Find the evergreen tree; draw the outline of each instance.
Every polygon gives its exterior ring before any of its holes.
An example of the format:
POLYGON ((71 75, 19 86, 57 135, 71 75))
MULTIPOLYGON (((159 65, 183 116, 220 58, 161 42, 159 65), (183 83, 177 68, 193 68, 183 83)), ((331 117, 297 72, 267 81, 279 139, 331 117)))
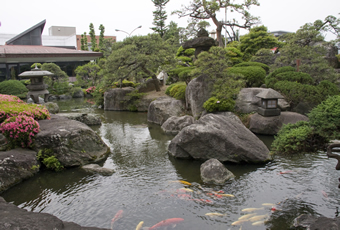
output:
POLYGON ((97 42, 95 34, 94 26, 93 23, 90 23, 89 27, 90 31, 89 34, 91 38, 91 50, 94 51, 97 47, 97 42))
POLYGON ((102 50, 104 46, 104 37, 105 27, 101 24, 99 27, 100 32, 99 43, 99 49, 102 50))
POLYGON ((81 34, 81 50, 85 50, 85 46, 84 41, 85 41, 84 36, 84 34, 81 34))
POLYGON ((155 25, 156 26, 151 28, 151 29, 158 33, 162 38, 163 36, 167 30, 167 26, 165 24, 167 17, 166 11, 164 10, 165 6, 169 1, 170 0, 151 0, 154 4, 156 8, 155 12, 154 10, 153 13, 154 16, 153 25, 155 25))
POLYGON ((88 51, 88 44, 87 35, 85 31, 84 34, 84 50, 87 51, 88 51))

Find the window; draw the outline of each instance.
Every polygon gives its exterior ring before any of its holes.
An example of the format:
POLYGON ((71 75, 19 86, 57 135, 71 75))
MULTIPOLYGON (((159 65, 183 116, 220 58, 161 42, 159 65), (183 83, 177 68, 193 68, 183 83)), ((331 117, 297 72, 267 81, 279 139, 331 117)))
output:
POLYGON ((268 100, 267 104, 267 108, 276 108, 277 106, 277 101, 275 100, 268 100))

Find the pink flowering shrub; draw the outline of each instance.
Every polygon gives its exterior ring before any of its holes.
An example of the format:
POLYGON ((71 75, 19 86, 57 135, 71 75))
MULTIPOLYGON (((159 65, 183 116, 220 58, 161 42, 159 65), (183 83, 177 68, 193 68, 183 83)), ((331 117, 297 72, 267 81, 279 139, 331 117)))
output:
POLYGON ((19 99, 18 97, 14 96, 0 94, 0 123, 9 118, 15 116, 23 115, 32 117, 37 120, 50 119, 50 115, 48 110, 47 109, 47 108, 42 105, 32 104, 28 104, 19 99))
POLYGON ((32 117, 30 116, 20 115, 18 116, 14 116, 6 119, 0 126, 0 130, 7 139, 8 141, 9 147, 13 148, 17 146, 24 147, 22 148, 28 147, 32 147, 33 145, 33 139, 35 135, 39 132, 39 127, 40 129, 39 123, 32 117))
POLYGON ((87 89, 86 90, 87 93, 91 94, 95 91, 96 87, 94 86, 92 86, 87 89))

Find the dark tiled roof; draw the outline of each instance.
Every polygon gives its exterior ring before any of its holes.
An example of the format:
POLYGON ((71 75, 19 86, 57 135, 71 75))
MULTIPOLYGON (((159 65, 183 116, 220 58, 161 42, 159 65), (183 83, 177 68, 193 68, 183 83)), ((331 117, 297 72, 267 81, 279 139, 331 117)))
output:
POLYGON ((13 42, 23 36, 37 28, 41 27, 41 32, 42 34, 46 21, 46 19, 28 29, 12 38, 5 43, 8 44, 9 44, 13 42))

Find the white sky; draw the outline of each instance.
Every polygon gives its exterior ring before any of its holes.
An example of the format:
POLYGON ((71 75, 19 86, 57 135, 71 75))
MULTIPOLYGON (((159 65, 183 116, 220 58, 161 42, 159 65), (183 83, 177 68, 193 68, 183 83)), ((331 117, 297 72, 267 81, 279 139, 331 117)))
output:
MULTIPOLYGON (((92 21, 95 27, 96 34, 99 34, 99 24, 105 25, 105 35, 116 35, 118 42, 122 40, 128 35, 122 32, 116 32, 115 29, 125 30, 128 34, 141 24, 142 28, 134 31, 132 35, 144 35, 154 32, 149 28, 152 27, 153 16, 152 12, 155 8, 151 0, 59 0, 55 1, 45 0, 2 0, 0 4, 0 23, 1 21, 0 33, 9 34, 18 34, 22 32, 45 19, 46 23, 43 34, 48 36, 48 28, 52 26, 69 26, 76 27, 77 34, 81 34, 84 32, 89 32, 89 25, 92 21)), ((261 6, 257 7, 252 7, 250 11, 254 16, 260 16, 262 24, 268 27, 270 31, 282 30, 291 32, 295 32, 301 26, 308 22, 313 22, 318 19, 323 19, 330 14, 340 18, 340 0, 259 0, 261 6)), ((182 28, 186 26, 187 18, 179 19, 177 15, 171 15, 172 11, 181 9, 183 4, 188 5, 191 0, 170 0, 165 9, 168 15, 167 25, 171 20, 178 23, 182 28)), ((327 35, 326 40, 334 39, 336 37, 327 35)), ((222 11, 219 18, 224 20, 224 14, 222 11)), ((216 29, 212 25, 208 30, 210 31, 216 29)), ((210 19, 209 24, 214 25, 210 19)), ((247 32, 241 32, 242 35, 247 32)))

